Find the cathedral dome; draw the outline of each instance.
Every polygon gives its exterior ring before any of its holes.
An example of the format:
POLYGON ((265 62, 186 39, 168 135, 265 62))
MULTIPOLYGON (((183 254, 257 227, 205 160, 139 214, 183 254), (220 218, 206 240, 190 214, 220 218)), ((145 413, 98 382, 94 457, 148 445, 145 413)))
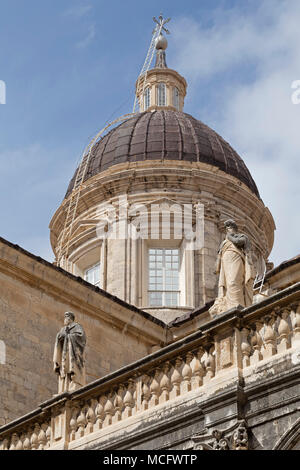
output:
MULTIPOLYGON (((255 195, 259 197, 258 189, 250 173, 242 159, 232 147, 220 136, 213 130, 200 121, 188 114, 178 111, 163 109, 159 109, 151 112, 143 112, 127 120, 113 129, 102 138, 93 148, 84 181, 106 170, 110 167, 121 163, 157 160, 165 161, 170 160, 175 160, 187 162, 200 162, 212 165, 233 176, 246 185, 255 195)), ((67 189, 66 198, 70 194, 73 188, 76 175, 76 171, 67 189)))
POLYGON ((244 162, 233 148, 211 128, 183 111, 188 83, 176 70, 168 68, 166 60, 167 41, 162 34, 168 32, 164 25, 169 21, 159 17, 152 41, 144 65, 135 85, 135 99, 132 113, 118 118, 106 134, 99 132, 89 145, 78 168, 69 184, 65 198, 50 221, 51 241, 57 264, 68 271, 91 282, 123 300, 138 307, 167 322, 216 298, 217 290, 215 267, 217 253, 224 236, 224 221, 234 219, 240 231, 249 237, 252 248, 252 261, 258 275, 263 274, 266 261, 273 246, 275 225, 271 213, 260 198, 256 185, 244 162), (149 68, 156 48, 155 68, 149 68), (200 245, 190 243, 195 235, 200 245))

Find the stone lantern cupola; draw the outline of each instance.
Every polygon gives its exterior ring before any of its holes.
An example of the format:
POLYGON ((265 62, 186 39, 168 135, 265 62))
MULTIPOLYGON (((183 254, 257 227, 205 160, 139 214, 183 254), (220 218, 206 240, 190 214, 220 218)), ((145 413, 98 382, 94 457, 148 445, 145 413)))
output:
POLYGON ((136 83, 136 92, 141 112, 142 111, 151 111, 159 109, 168 109, 178 111, 182 111, 184 106, 184 99, 186 94, 187 84, 185 79, 176 71, 167 67, 166 58, 166 50, 168 43, 164 35, 160 33, 155 42, 156 54, 156 60, 154 68, 149 70, 144 76, 139 77, 136 83))

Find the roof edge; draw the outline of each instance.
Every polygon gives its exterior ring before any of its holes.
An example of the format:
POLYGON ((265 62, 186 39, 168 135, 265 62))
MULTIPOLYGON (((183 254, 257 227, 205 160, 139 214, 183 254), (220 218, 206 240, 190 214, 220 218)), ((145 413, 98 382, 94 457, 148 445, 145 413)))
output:
POLYGON ((57 266, 50 262, 26 250, 18 245, 11 242, 1 237, 0 238, 0 242, 12 248, 42 264, 61 273, 63 275, 83 285, 93 291, 100 294, 109 299, 130 310, 135 312, 142 316, 146 319, 151 321, 164 328, 166 328, 167 324, 148 313, 142 310, 135 306, 130 304, 125 301, 102 289, 89 283, 80 277, 72 274, 62 268, 57 266))

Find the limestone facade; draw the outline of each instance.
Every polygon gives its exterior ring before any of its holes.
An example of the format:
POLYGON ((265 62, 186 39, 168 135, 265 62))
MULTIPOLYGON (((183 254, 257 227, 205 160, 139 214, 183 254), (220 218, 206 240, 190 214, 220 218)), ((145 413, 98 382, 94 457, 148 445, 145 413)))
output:
POLYGON ((50 238, 56 261, 51 264, 2 239, 0 247, 0 450, 69 449, 169 449, 197 450, 300 449, 299 383, 300 353, 300 256, 269 270, 268 258, 273 246, 275 225, 272 215, 261 199, 255 183, 241 158, 218 134, 182 111, 187 83, 177 72, 167 68, 165 61, 166 42, 161 37, 156 44, 158 51, 156 67, 148 71, 145 84, 139 79, 135 88, 142 113, 129 119, 100 139, 83 159, 87 166, 80 166, 71 181, 65 198, 50 222, 50 238), (209 311, 218 292, 215 264, 218 249, 225 236, 224 221, 234 219, 239 229, 251 242, 253 263, 257 274, 264 276, 251 306, 232 308, 211 319, 209 311), (86 385, 57 394, 57 379, 51 362, 56 334, 61 327, 62 314, 72 311, 86 334, 86 385), (172 307, 166 302, 151 303, 149 283, 150 273, 150 250, 178 250, 178 298, 172 307), (201 214, 201 246, 192 249, 183 231, 186 207, 190 209, 186 218, 194 231, 201 214), (169 213, 169 231, 167 235, 160 224, 169 213), (97 279, 88 278, 97 266, 97 279), (116 238, 107 236, 111 229, 117 232, 116 238))
POLYGON ((196 332, 116 372, 94 382, 72 393, 65 393, 43 403, 30 414, 0 429, 1 448, 10 450, 39 449, 167 449, 194 450, 198 449, 225 450, 299 449, 299 418, 300 322, 300 282, 265 301, 246 309, 237 309, 224 313, 214 320, 207 322, 196 332))
MULTIPOLYGON (((107 170, 90 178, 85 184, 80 196, 71 240, 69 244, 70 254, 65 268, 77 276, 83 276, 84 269, 93 264, 100 263, 101 269, 101 287, 129 303, 150 312, 167 323, 182 314, 206 303, 215 298, 217 294, 217 277, 214 273, 216 256, 220 243, 225 237, 223 222, 229 218, 235 219, 241 231, 248 235, 252 244, 254 263, 257 272, 262 273, 273 244, 275 226, 272 216, 261 200, 249 188, 234 177, 211 165, 196 162, 190 163, 175 161, 145 161, 115 165, 107 170), (150 308, 147 295, 148 277, 147 252, 150 247, 176 247, 180 249, 181 257, 181 286, 180 303, 176 309, 157 308, 150 308), (192 206, 192 216, 195 220, 197 204, 204 206, 204 243, 202 249, 191 251, 185 249, 184 239, 175 239, 172 222, 169 239, 152 239, 148 236, 153 228, 153 221, 150 216, 150 207, 156 206, 160 212, 175 204, 182 208, 186 205, 192 206), (139 212, 130 210, 140 204, 148 211, 148 225, 149 233, 140 235, 136 240, 102 240, 97 237, 97 225, 106 219, 105 212, 108 206, 115 207, 118 223, 127 218, 127 222, 134 224, 135 219, 140 217, 139 212), (127 205, 125 215, 122 206, 124 200, 127 205)), ((68 201, 66 198, 53 217, 50 225, 52 246, 55 253, 63 229, 68 201)))
POLYGON ((79 323, 84 327, 87 337, 86 364, 87 382, 108 374, 131 362, 152 352, 153 346, 164 345, 166 340, 164 325, 147 314, 114 298, 85 282, 5 241, 0 238, 0 336, 2 353, 0 363, 0 426, 32 410, 42 400, 47 399, 57 392, 57 378, 53 371, 52 357, 56 334, 61 327, 62 312, 73 311, 79 323), (107 353, 114 350, 113 354, 107 353))

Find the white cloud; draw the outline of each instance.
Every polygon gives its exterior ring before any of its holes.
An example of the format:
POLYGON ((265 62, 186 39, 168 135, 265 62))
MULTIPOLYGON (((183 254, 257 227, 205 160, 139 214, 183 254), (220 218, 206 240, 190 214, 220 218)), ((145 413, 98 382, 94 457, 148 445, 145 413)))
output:
POLYGON ((82 5, 75 5, 67 10, 63 12, 63 16, 74 18, 81 18, 88 14, 89 13, 93 7, 91 4, 85 4, 87 5, 80 4, 82 5))
POLYGON ((82 49, 87 47, 92 41, 95 38, 96 34, 96 28, 94 24, 90 24, 92 25, 89 25, 87 34, 85 38, 77 43, 76 46, 77 48, 82 49))
MULTIPOLYGON (((63 12, 63 16, 75 20, 81 20, 89 14, 93 8, 92 4, 86 3, 88 4, 79 4, 75 5, 68 9, 63 12)), ((84 28, 88 28, 84 38, 75 44, 77 49, 83 49, 87 47, 92 41, 96 35, 96 28, 94 23, 89 23, 91 24, 83 25, 84 28)))
POLYGON ((299 154, 300 144, 300 105, 292 105, 292 82, 300 78, 300 31, 299 27, 300 11, 300 4, 297 0, 279 1, 262 1, 258 10, 245 17, 239 10, 232 10, 221 15, 219 11, 215 15, 212 27, 208 29, 200 26, 190 19, 181 19, 176 24, 174 32, 177 50, 178 70, 189 79, 192 97, 195 101, 194 113, 205 121, 202 109, 196 99, 196 91, 201 85, 200 79, 212 81, 224 74, 231 72, 233 79, 231 83, 225 81, 221 84, 222 92, 216 91, 219 102, 211 113, 216 123, 216 130, 228 140, 244 159, 259 188, 262 198, 273 214, 277 228, 274 248, 270 258, 277 264, 300 253, 299 235, 300 231, 299 207, 300 203, 300 186, 299 182, 300 166, 299 154), (251 73, 248 77, 243 70, 249 71, 250 66, 251 73))

